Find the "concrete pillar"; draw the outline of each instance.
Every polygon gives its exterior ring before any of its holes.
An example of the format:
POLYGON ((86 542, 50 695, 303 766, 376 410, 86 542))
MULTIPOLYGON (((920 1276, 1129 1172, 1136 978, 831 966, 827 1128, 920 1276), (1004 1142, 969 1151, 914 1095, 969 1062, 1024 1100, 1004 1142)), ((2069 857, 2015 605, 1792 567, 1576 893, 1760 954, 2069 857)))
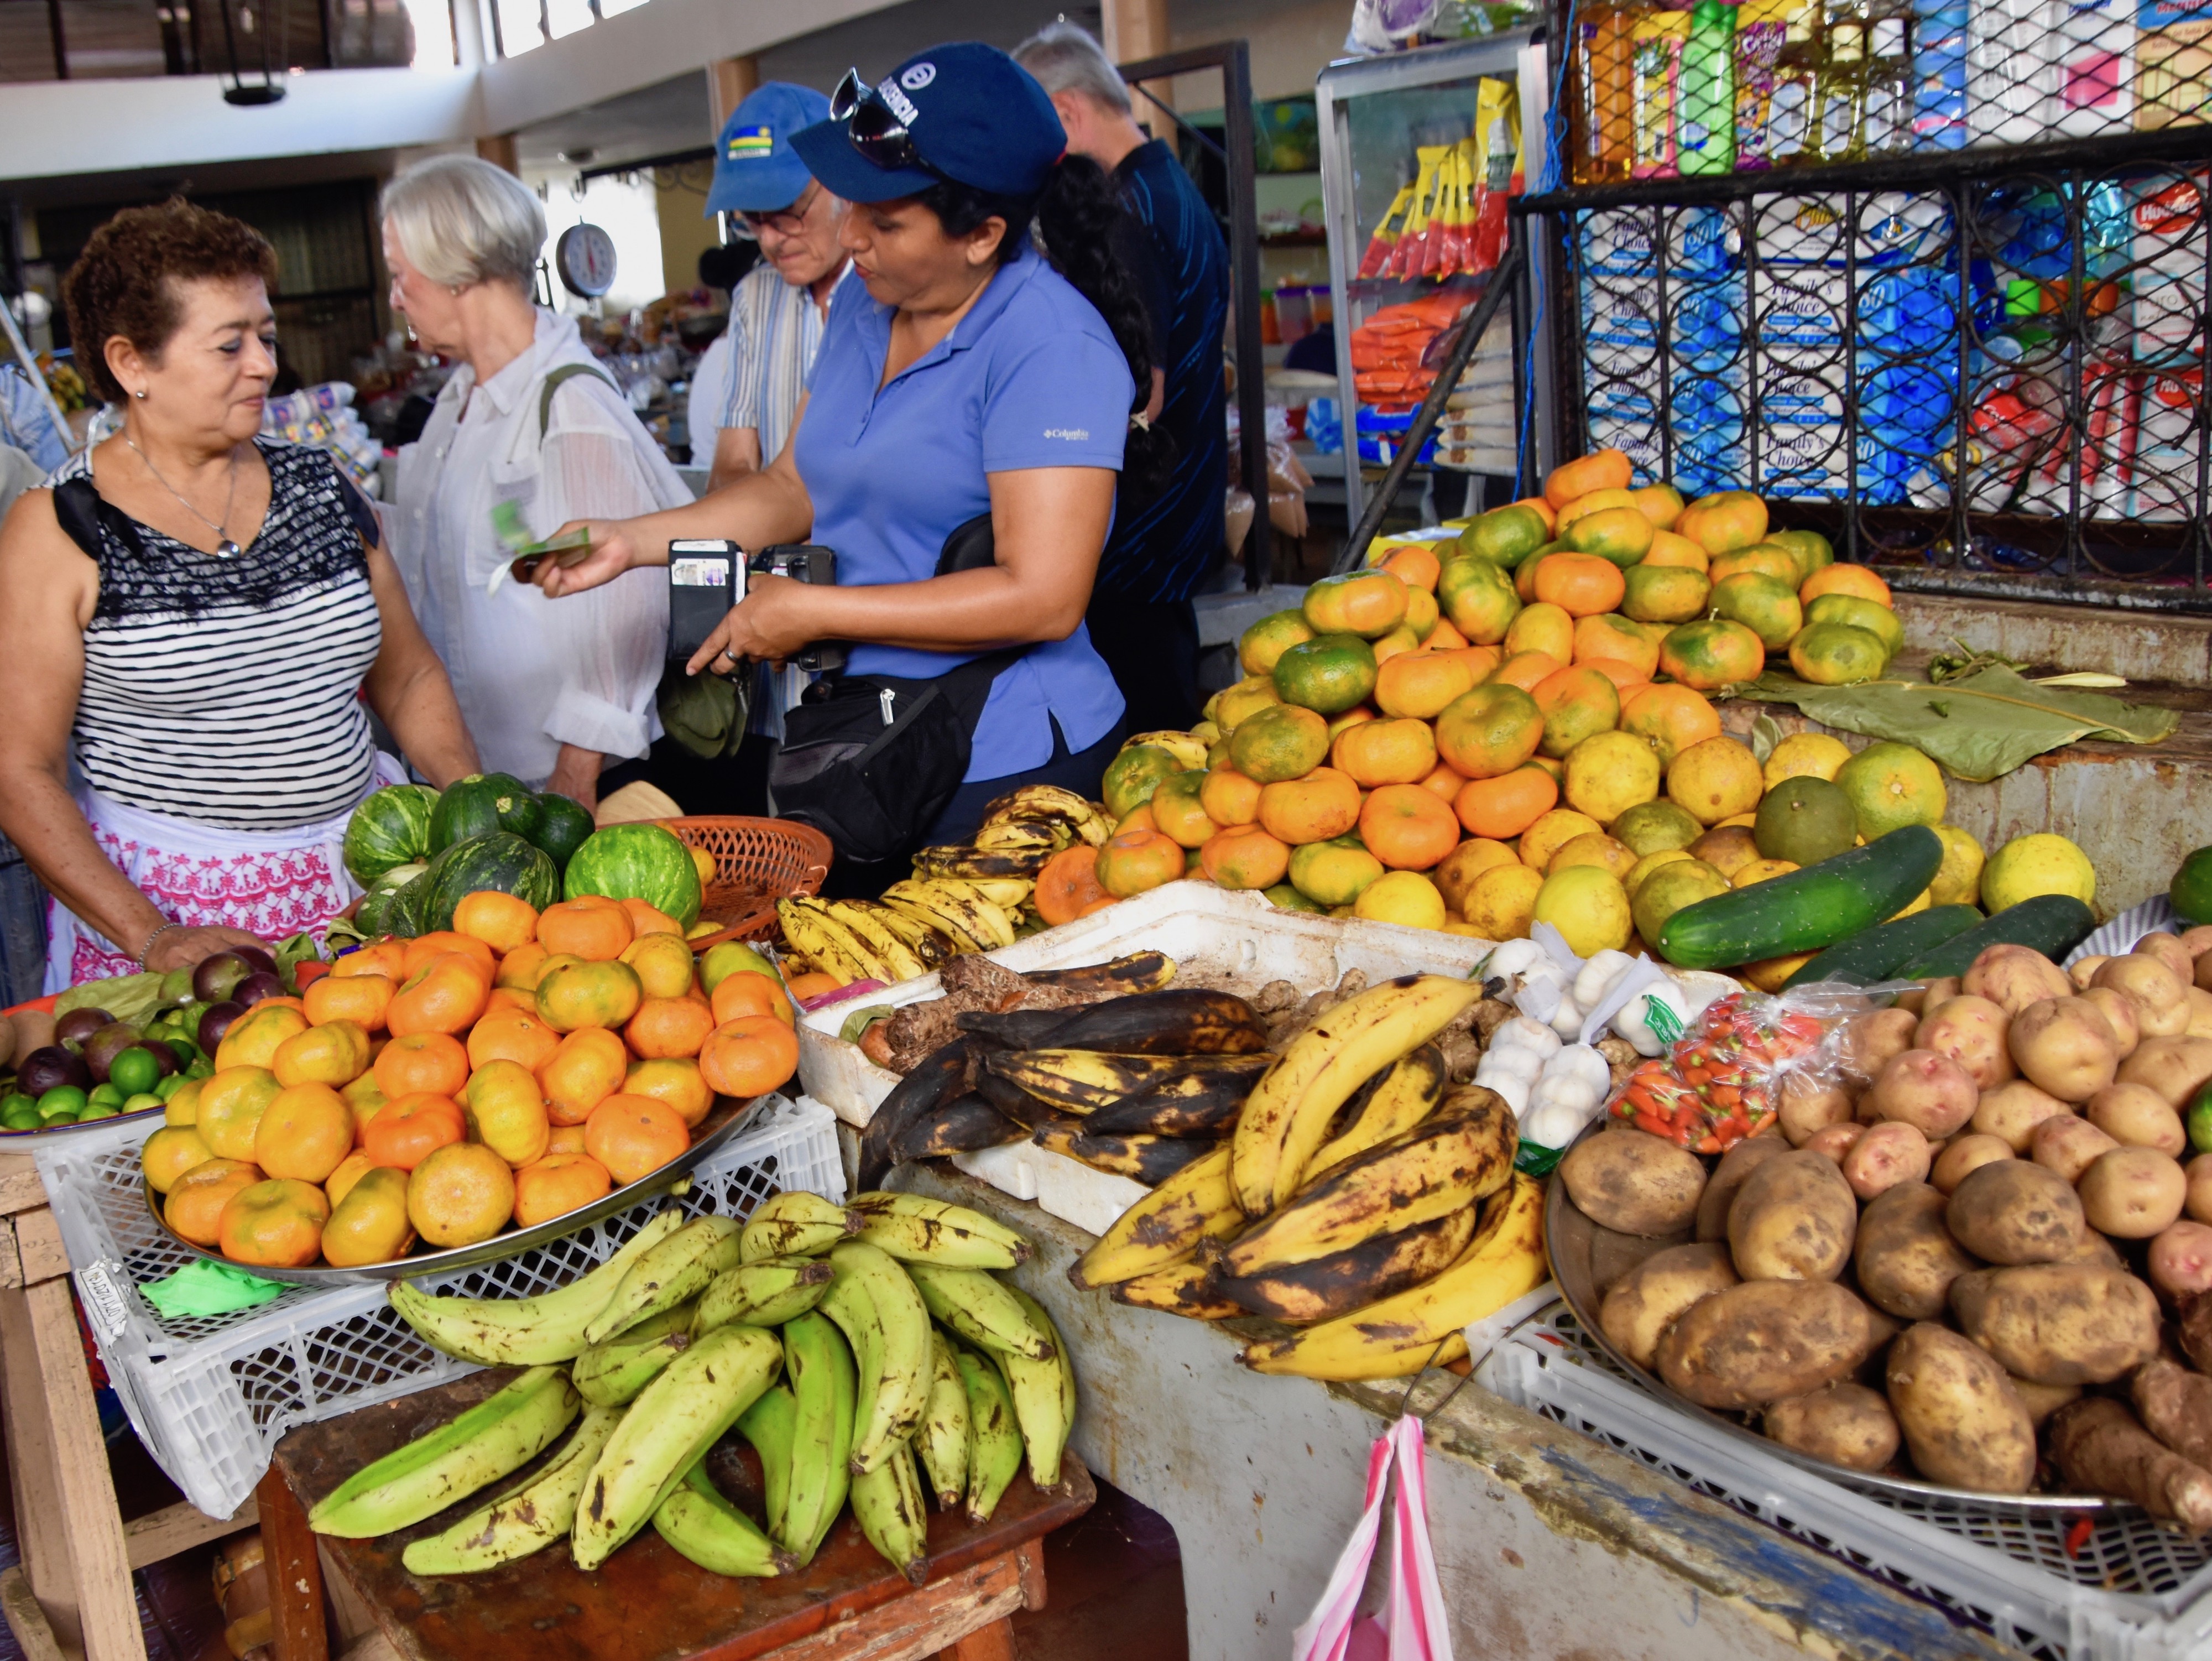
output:
POLYGON ((762 82, 757 58, 742 55, 714 61, 706 66, 714 131, 709 140, 718 136, 729 116, 762 82))
MULTIPOLYGON (((1119 64, 1165 55, 1171 48, 1167 0, 1102 0, 1102 44, 1109 58, 1119 64)), ((1137 120, 1157 134, 1164 135, 1172 125, 1142 95, 1135 98, 1137 120)), ((1174 107, 1173 81, 1164 79, 1145 84, 1144 90, 1170 107, 1174 107)))
POLYGON ((519 175, 520 170, 516 136, 511 133, 480 137, 475 142, 477 156, 510 173, 519 175))

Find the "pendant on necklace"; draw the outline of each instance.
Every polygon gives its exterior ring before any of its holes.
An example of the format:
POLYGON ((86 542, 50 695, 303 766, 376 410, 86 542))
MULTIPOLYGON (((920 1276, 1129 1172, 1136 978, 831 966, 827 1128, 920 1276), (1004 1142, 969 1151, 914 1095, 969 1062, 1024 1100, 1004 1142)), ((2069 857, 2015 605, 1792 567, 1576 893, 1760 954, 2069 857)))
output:
POLYGON ((237 557, 242 554, 243 550, 238 542, 225 537, 218 544, 214 554, 217 558, 229 559, 237 557))

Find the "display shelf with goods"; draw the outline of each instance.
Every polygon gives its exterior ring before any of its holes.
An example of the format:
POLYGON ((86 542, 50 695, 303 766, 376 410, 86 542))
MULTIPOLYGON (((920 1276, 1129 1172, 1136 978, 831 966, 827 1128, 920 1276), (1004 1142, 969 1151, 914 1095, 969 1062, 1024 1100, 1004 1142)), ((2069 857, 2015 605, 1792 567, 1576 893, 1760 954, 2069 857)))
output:
MULTIPOLYGON (((1481 295, 1504 250, 1508 200, 1539 160, 1549 94, 1549 59, 1540 33, 1523 27, 1481 39, 1333 64, 1319 76, 1317 102, 1339 389, 1330 410, 1309 409, 1308 434, 1357 453, 1366 468, 1388 465, 1454 341, 1453 322, 1481 295)), ((1510 308, 1498 313, 1421 463, 1508 477, 1517 472, 1521 410, 1529 394, 1548 409, 1547 355, 1526 362, 1527 295, 1516 286, 1510 308)), ((1347 468, 1347 517, 1358 522, 1375 481, 1347 468)))
POLYGON ((1791 502, 1850 559, 1882 563, 1905 587, 2202 610, 2212 605, 2212 426, 2203 394, 2212 311, 2203 130, 2212 81, 2201 20, 2154 6, 1833 6, 1753 3, 1688 12, 1569 7, 1558 19, 1573 46, 1553 132, 1569 179, 1521 204, 1541 216, 1559 257, 1551 296, 1565 448, 1623 447, 1638 468, 1705 490, 1749 489, 1791 502))

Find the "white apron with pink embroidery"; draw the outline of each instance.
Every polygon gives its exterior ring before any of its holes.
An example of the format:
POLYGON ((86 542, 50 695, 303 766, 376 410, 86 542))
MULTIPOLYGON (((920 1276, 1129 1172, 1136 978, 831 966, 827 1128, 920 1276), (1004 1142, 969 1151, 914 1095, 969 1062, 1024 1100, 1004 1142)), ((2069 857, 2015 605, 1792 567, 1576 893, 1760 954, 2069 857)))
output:
MULTIPOLYGON (((171 921, 190 926, 225 926, 246 931, 272 945, 305 930, 321 940, 326 926, 362 891, 343 867, 343 842, 351 811, 322 821, 260 835, 234 831, 126 806, 88 786, 79 787, 76 798, 100 851, 171 921)), ((87 981, 137 972, 139 941, 113 943, 54 900, 48 904, 49 942, 44 989, 49 995, 87 981)), ((391 757, 379 751, 369 790, 406 782, 404 769, 391 757)))

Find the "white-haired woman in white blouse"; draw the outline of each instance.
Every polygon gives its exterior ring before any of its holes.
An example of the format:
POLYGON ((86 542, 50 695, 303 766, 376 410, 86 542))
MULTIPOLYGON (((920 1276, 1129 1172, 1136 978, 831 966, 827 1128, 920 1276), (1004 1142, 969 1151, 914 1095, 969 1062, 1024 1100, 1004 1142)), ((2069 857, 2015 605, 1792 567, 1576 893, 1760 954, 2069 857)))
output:
POLYGON ((542 538, 568 520, 623 517, 688 502, 692 496, 580 338, 575 321, 534 305, 531 287, 546 226, 538 200, 514 177, 475 157, 441 157, 411 168, 388 185, 381 201, 383 252, 392 277, 392 301, 425 348, 459 361, 418 441, 400 452, 395 555, 423 628, 443 660, 485 766, 595 806, 601 768, 645 753, 659 729, 653 703, 665 654, 669 595, 665 572, 632 572, 582 603, 555 604, 531 585, 494 579, 509 560, 494 527, 496 504, 513 502, 532 534, 542 538))

